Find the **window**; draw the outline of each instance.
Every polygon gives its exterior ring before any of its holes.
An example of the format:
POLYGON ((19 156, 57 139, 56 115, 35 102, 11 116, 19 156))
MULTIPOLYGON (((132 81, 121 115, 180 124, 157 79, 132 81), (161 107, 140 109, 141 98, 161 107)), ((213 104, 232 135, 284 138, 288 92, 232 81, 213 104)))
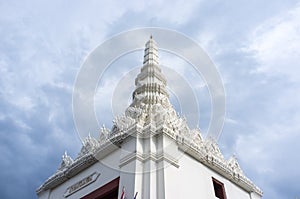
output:
POLYGON ((214 178, 212 178, 213 184, 215 195, 217 198, 222 199, 226 199, 226 197, 224 185, 223 183, 219 181, 214 178))

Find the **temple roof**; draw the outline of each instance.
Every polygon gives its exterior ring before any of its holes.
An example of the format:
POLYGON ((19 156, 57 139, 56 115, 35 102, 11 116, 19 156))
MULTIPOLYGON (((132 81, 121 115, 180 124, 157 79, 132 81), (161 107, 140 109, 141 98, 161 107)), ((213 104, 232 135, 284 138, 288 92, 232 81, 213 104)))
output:
POLYGON ((57 172, 46 181, 36 192, 40 192, 57 186, 86 168, 98 161, 92 155, 104 151, 103 156, 108 155, 108 151, 112 151, 117 149, 112 145, 119 145, 132 134, 138 134, 145 137, 149 132, 150 127, 152 132, 167 134, 180 148, 184 149, 185 153, 193 157, 200 162, 249 192, 255 192, 262 196, 262 191, 250 180, 245 176, 234 155, 229 160, 225 160, 215 140, 208 138, 203 140, 200 129, 189 129, 186 119, 181 117, 176 112, 169 100, 169 96, 166 88, 167 82, 159 65, 157 44, 151 35, 145 46, 143 66, 135 81, 136 88, 133 92, 133 99, 131 105, 126 109, 125 114, 115 117, 113 121, 113 126, 110 130, 104 126, 100 129, 98 138, 94 138, 89 135, 83 142, 83 145, 75 161, 66 154, 62 158, 62 162, 57 172))

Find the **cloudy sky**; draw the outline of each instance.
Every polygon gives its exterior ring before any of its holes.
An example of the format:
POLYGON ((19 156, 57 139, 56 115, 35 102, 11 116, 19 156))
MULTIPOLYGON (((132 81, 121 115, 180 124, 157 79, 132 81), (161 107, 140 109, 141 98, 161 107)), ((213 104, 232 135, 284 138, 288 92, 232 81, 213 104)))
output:
MULTIPOLYGON (((264 198, 280 199, 300 197, 300 174, 299 170, 300 158, 300 76, 300 0, 283 1, 279 0, 227 1, 216 0, 166 1, 33 1, 2 1, 0 3, 0 151, 1 155, 0 168, 0 194, 3 199, 22 198, 36 198, 35 189, 57 170, 63 153, 66 149, 73 158, 80 150, 81 142, 74 125, 72 110, 72 95, 74 82, 82 64, 89 53, 103 42, 118 33, 132 29, 151 26, 171 29, 181 32, 199 43, 216 65, 222 77, 226 93, 226 120, 219 144, 226 158, 235 153, 245 174, 264 191, 264 198)), ((112 115, 111 98, 114 89, 125 71, 120 70, 121 63, 131 63, 132 77, 137 73, 134 67, 138 66, 142 59, 142 52, 134 52, 128 57, 120 58, 100 82, 96 96, 104 96, 109 100, 103 101, 96 97, 96 104, 99 120, 107 126, 111 126, 112 115)), ((209 94, 202 80, 191 83, 199 101, 201 111, 200 128, 206 130, 209 116, 209 94)), ((161 52, 161 63, 170 67, 173 64, 176 71, 189 79, 190 73, 182 60, 178 61, 167 53, 161 52)), ((178 103, 174 96, 172 102, 178 103)), ((115 109, 121 110, 122 106, 115 109)))

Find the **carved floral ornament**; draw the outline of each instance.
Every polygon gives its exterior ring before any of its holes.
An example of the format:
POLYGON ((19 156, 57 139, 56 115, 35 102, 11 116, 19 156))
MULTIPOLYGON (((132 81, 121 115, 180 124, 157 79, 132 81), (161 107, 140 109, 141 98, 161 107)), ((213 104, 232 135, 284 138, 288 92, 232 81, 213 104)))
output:
MULTIPOLYGON (((190 130, 187 125, 185 119, 179 118, 177 114, 166 114, 166 112, 162 111, 161 114, 166 117, 164 123, 157 125, 157 121, 153 120, 148 125, 143 127, 146 128, 150 124, 154 126, 158 129, 161 129, 161 126, 165 126, 168 128, 173 130, 173 137, 175 141, 178 137, 184 138, 185 142, 189 144, 190 146, 198 149, 202 154, 206 154, 207 157, 212 158, 219 161, 231 171, 235 173, 240 175, 244 175, 241 169, 235 156, 230 157, 226 162, 217 144, 214 140, 209 138, 205 140, 202 137, 201 132, 198 128, 196 129, 190 130)), ((90 135, 88 135, 83 142, 83 145, 76 159, 77 160, 84 156, 88 154, 92 154, 101 148, 101 146, 109 142, 112 142, 112 138, 126 134, 130 126, 136 125, 141 118, 142 120, 146 119, 141 116, 144 114, 140 114, 140 117, 134 119, 127 114, 120 117, 116 117, 114 121, 114 125, 111 131, 104 126, 100 129, 99 134, 98 140, 90 135)), ((72 165, 73 161, 72 158, 65 153, 62 158, 62 162, 59 171, 72 165)), ((156 115, 156 117, 161 117, 161 115, 156 115)))
POLYGON ((67 167, 71 165, 72 165, 73 161, 74 162, 72 158, 68 155, 66 151, 65 151, 64 155, 62 157, 62 161, 60 166, 58 170, 62 171, 63 170, 67 167))

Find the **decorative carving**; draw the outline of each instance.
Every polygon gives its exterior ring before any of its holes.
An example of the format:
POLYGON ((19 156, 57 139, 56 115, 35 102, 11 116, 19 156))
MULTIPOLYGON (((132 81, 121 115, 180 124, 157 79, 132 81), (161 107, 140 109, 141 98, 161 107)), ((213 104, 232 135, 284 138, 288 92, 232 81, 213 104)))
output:
POLYGON ((106 128, 104 124, 103 125, 101 129, 100 128, 99 137, 99 141, 100 145, 101 145, 106 142, 109 137, 110 132, 109 129, 106 128))
POLYGON ((69 166, 72 165, 73 161, 74 162, 72 158, 67 154, 67 151, 65 151, 64 155, 62 157, 62 161, 59 169, 57 170, 61 171, 65 169, 69 166))
POLYGON ((231 156, 227 162, 227 165, 231 171, 232 170, 235 174, 236 173, 240 175, 244 175, 243 172, 240 167, 238 163, 237 159, 235 155, 234 155, 232 156, 231 156))
POLYGON ((214 139, 210 138, 208 138, 207 140, 206 138, 204 145, 205 143, 205 148, 206 152, 210 157, 214 157, 216 159, 220 161, 224 161, 224 158, 219 148, 217 143, 214 139))
POLYGON ((126 116, 136 119, 141 115, 142 111, 140 108, 134 107, 128 107, 125 113, 126 116))
POLYGON ((179 128, 178 126, 180 133, 181 134, 185 137, 190 138, 191 138, 190 131, 185 118, 179 118, 179 128))
POLYGON ((121 116, 117 116, 113 121, 115 127, 116 126, 119 131, 123 131, 127 129, 128 129, 128 127, 135 123, 135 120, 132 118, 125 115, 121 116))
POLYGON ((191 136, 194 144, 199 147, 202 147, 203 143, 203 138, 202 138, 200 130, 197 128, 198 129, 193 129, 191 132, 191 136))
POLYGON ((109 138, 110 138, 117 134, 119 131, 118 127, 115 125, 113 125, 111 132, 109 136, 109 138))
POLYGON ((78 156, 80 157, 84 155, 89 153, 93 153, 100 145, 99 141, 94 138, 89 134, 88 137, 85 138, 83 142, 83 145, 80 152, 78 156))

